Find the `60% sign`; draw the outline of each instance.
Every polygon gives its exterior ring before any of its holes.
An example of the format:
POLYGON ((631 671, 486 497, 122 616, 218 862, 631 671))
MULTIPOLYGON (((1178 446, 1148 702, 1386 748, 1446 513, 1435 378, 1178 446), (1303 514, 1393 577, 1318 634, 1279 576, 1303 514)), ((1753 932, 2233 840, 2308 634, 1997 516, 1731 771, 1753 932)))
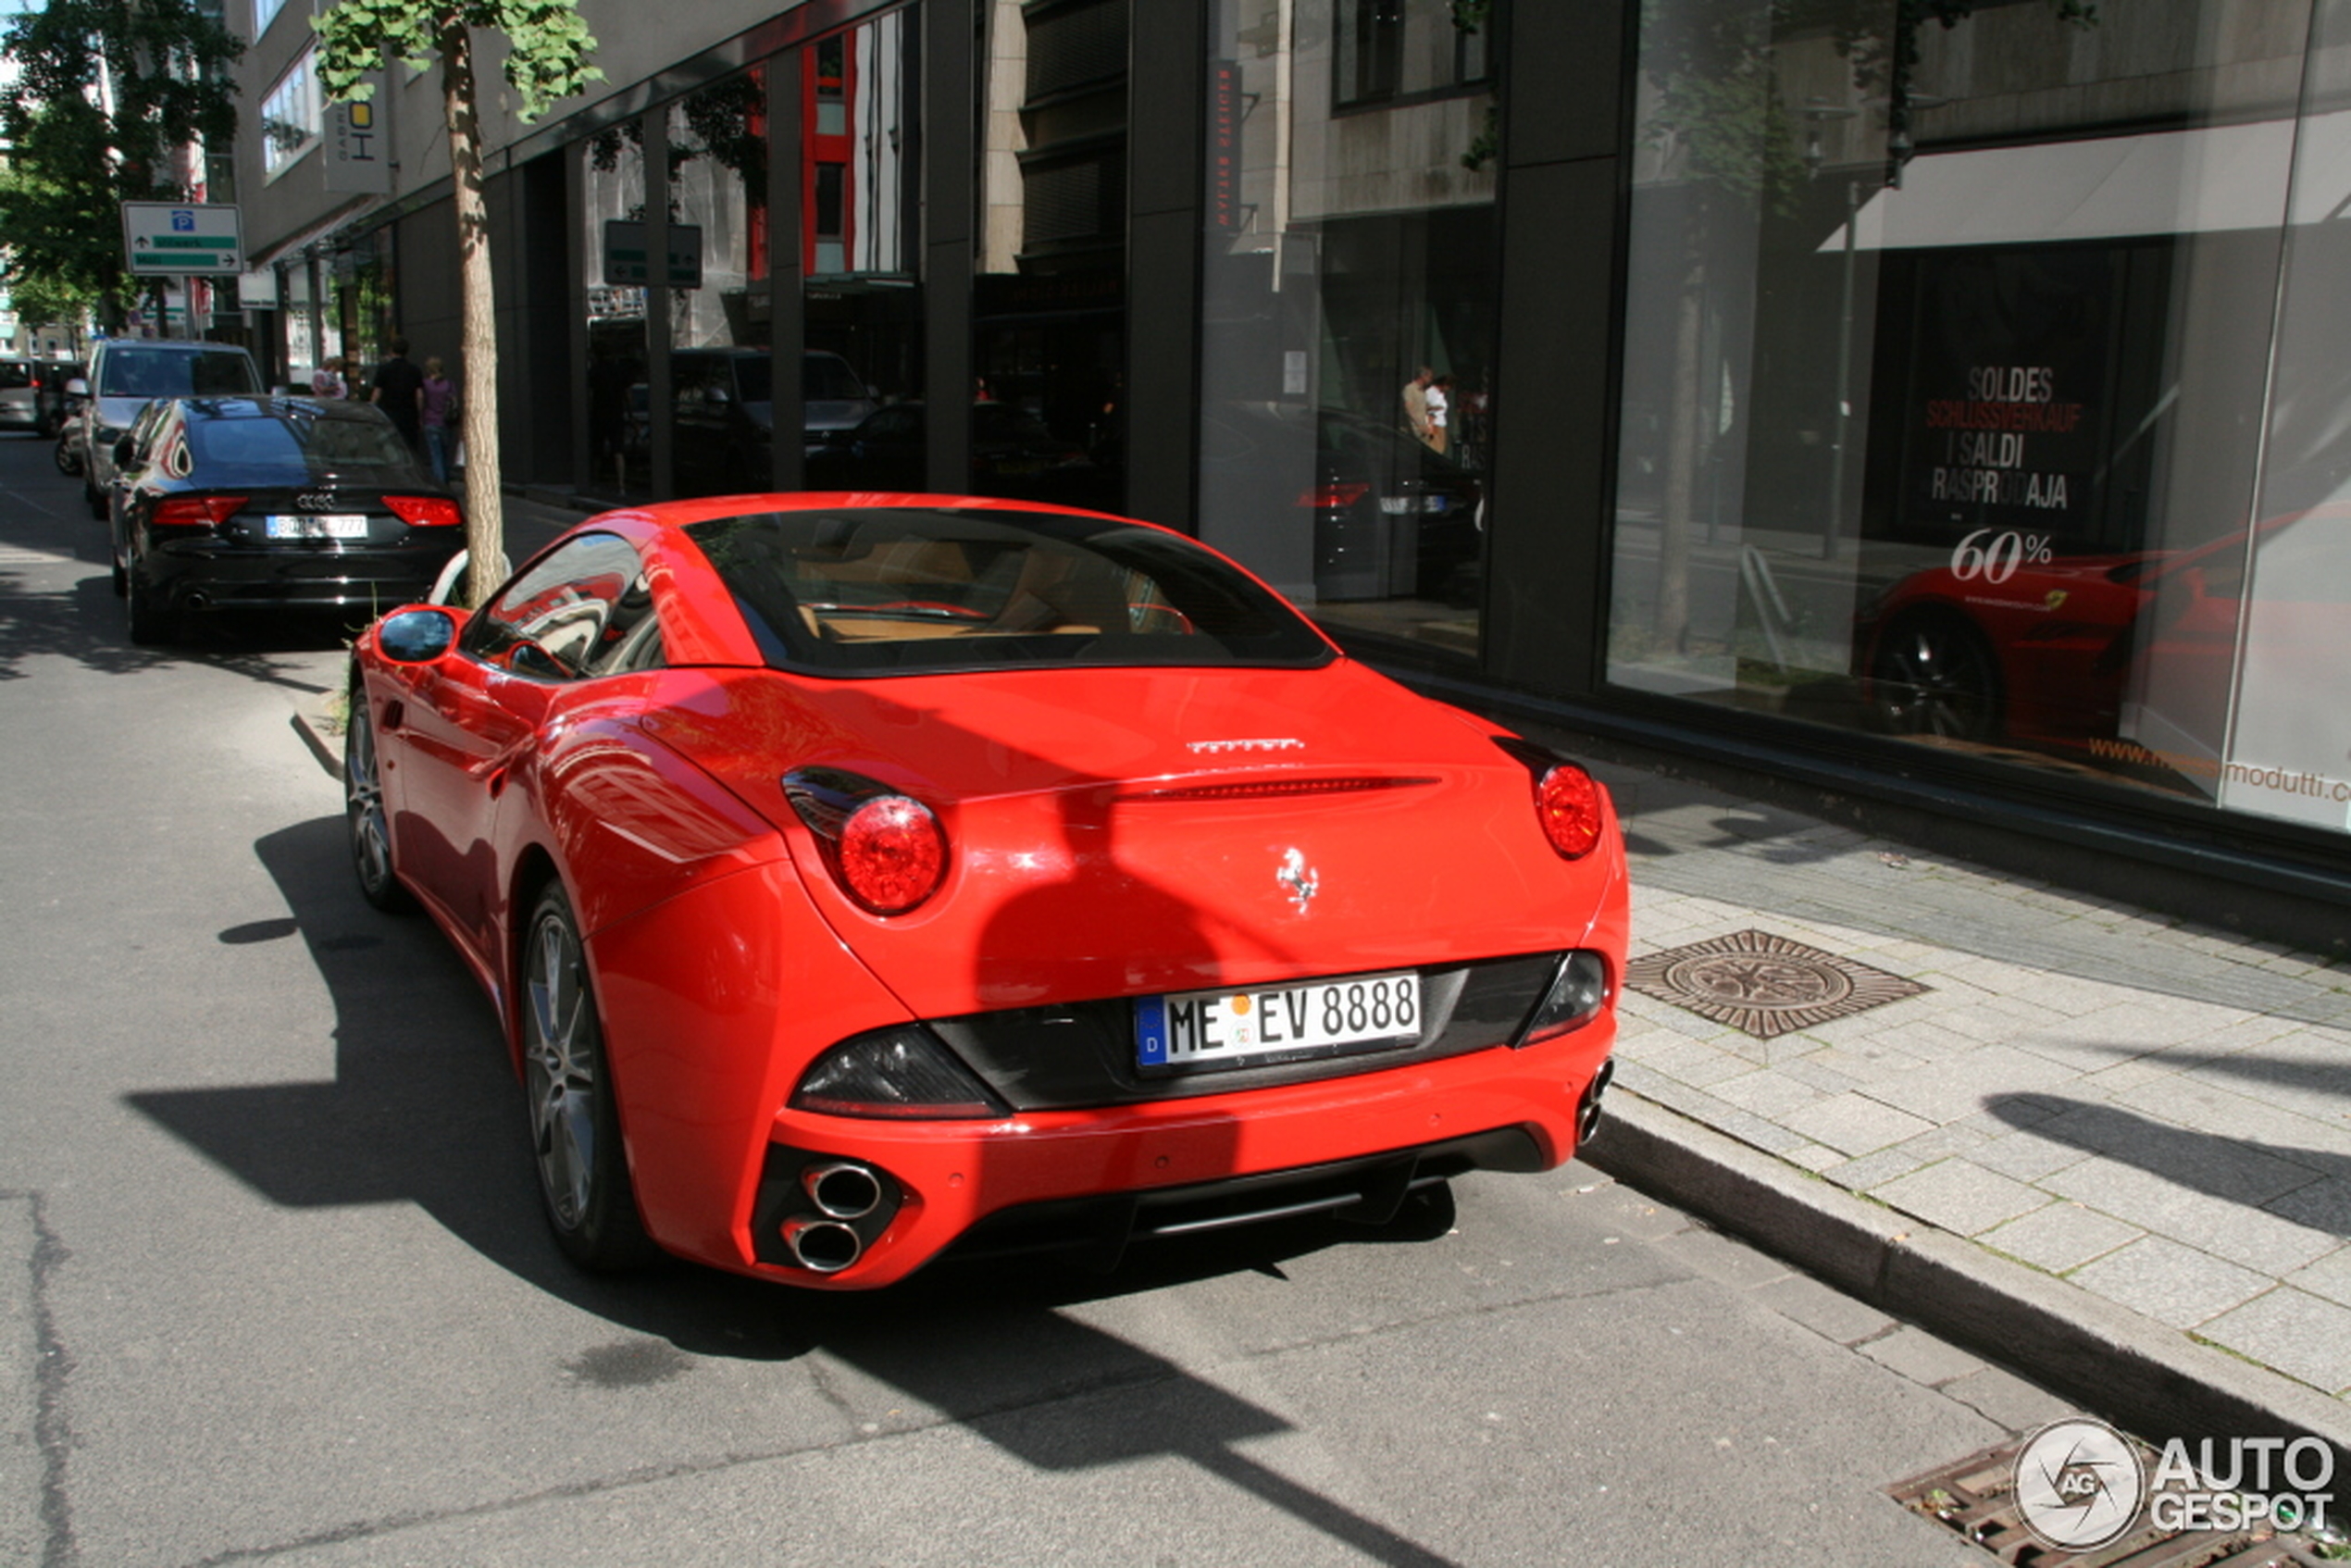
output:
POLYGON ((1980 579, 1990 585, 2005 582, 2025 563, 2048 564, 2054 559, 2051 536, 2008 530, 1993 535, 1988 544, 1980 542, 1994 530, 1981 528, 1963 538, 1955 548, 1949 564, 1952 575, 1963 582, 1980 579))

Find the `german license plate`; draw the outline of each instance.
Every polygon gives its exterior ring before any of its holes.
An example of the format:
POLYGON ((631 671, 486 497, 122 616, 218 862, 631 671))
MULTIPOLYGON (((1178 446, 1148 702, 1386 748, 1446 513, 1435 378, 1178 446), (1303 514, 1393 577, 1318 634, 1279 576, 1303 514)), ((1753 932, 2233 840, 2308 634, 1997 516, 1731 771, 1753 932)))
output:
POLYGON ((343 540, 365 539, 368 531, 368 517, 362 514, 307 514, 304 515, 267 515, 267 537, 273 540, 343 540))
POLYGON ((1135 1002, 1137 1064, 1145 1073, 1201 1071, 1405 1046, 1419 1040, 1423 1015, 1421 977, 1408 971, 1244 989, 1200 991, 1139 998, 1135 1002))

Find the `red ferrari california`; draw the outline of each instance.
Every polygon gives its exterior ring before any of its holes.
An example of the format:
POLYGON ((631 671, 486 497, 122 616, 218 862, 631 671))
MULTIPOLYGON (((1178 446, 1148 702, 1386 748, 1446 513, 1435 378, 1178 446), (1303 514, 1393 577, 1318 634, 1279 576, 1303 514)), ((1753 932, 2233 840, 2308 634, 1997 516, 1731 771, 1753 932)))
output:
POLYGON ((1422 1188, 1473 1169, 1542 1171, 1572 1155, 1607 1084, 1628 924, 1624 858, 1608 795, 1580 766, 1467 714, 1419 697, 1350 659, 1267 587, 1192 540, 1149 524, 1028 504, 945 497, 801 494, 707 499, 594 517, 539 554, 479 611, 408 606, 378 621, 355 648, 345 760, 351 845, 362 892, 381 907, 418 902, 448 935, 504 1019, 551 1226, 578 1263, 618 1268, 665 1252, 777 1281, 842 1289, 889 1285, 937 1257, 1069 1249, 1112 1263, 1131 1241, 1318 1212, 1379 1222, 1422 1188))

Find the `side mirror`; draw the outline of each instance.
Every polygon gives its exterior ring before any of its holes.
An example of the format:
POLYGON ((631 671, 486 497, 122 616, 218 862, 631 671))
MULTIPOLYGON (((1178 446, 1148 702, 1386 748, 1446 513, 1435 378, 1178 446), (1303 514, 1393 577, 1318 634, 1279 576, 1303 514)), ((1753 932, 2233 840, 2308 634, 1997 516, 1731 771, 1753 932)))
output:
POLYGON ((131 438, 126 436, 116 442, 112 450, 113 461, 118 470, 127 470, 135 458, 135 447, 131 438))
POLYGON ((416 664, 429 663, 446 653, 454 642, 456 618, 446 610, 425 608, 400 611, 385 617, 376 628, 377 646, 384 657, 396 663, 416 664))

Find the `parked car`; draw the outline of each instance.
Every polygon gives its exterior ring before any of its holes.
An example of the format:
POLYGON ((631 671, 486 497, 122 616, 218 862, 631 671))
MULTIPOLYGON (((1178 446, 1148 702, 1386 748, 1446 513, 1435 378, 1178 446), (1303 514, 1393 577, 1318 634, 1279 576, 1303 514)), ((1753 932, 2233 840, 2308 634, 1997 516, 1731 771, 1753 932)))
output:
POLYGON ((39 367, 33 359, 7 356, 0 358, 0 429, 42 430, 44 418, 39 392, 39 367))
MULTIPOLYGON (((766 489, 772 470, 773 398, 772 355, 760 348, 704 348, 678 351, 672 355, 673 462, 678 489, 685 494, 738 493, 766 489)), ((832 432, 854 426, 877 406, 869 391, 844 359, 827 351, 808 351, 802 355, 802 418, 804 444, 813 449, 832 432)))
POLYGON ((1315 1212, 1378 1223, 1421 1190, 1471 1170, 1541 1171, 1573 1155, 1607 1083, 1627 936, 1625 859, 1607 792, 1575 764, 1369 670, 1225 558, 1173 531, 1101 515, 970 497, 869 504, 833 494, 768 495, 666 504, 589 519, 537 555, 484 608, 405 607, 362 634, 352 662, 345 773, 351 848, 361 892, 379 906, 421 901, 494 1000, 523 1088, 543 1206, 560 1247, 586 1266, 624 1266, 657 1250, 774 1281, 843 1289, 889 1285, 938 1257, 1074 1249, 1101 1263, 1143 1238, 1315 1212))
POLYGON ((93 347, 87 376, 78 387, 69 381, 68 390, 85 399, 81 409, 84 496, 93 518, 108 517, 107 492, 116 476, 115 450, 147 402, 158 398, 257 395, 263 391, 259 374, 248 351, 234 345, 177 340, 103 339, 93 347))
POLYGON ((109 485, 114 586, 126 602, 130 637, 140 644, 168 641, 189 613, 300 609, 341 612, 365 621, 392 604, 425 599, 465 537, 460 502, 426 472, 387 416, 371 404, 301 398, 162 398, 149 404, 111 455, 118 476, 109 485))
MULTIPOLYGON (((1107 478, 1082 448, 1054 435, 1040 418, 1014 404, 983 400, 972 405, 968 489, 975 494, 1026 498, 1069 504, 1107 504, 1107 478)), ((883 407, 809 455, 806 483, 815 490, 920 492, 927 489, 927 420, 926 403, 911 400, 883 407)))
POLYGON ((36 390, 42 434, 56 435, 79 411, 82 398, 68 390, 72 382, 84 378, 84 368, 80 363, 68 360, 46 360, 36 363, 36 390))
POLYGON ((1463 607, 1476 604, 1482 591, 1484 493, 1480 477, 1399 429, 1349 411, 1275 404, 1238 403, 1219 405, 1204 413, 1206 458, 1226 493, 1256 490, 1271 508, 1306 515, 1312 530, 1312 579, 1318 601, 1416 598, 1463 607), (1295 482, 1311 451, 1312 481, 1295 482))

